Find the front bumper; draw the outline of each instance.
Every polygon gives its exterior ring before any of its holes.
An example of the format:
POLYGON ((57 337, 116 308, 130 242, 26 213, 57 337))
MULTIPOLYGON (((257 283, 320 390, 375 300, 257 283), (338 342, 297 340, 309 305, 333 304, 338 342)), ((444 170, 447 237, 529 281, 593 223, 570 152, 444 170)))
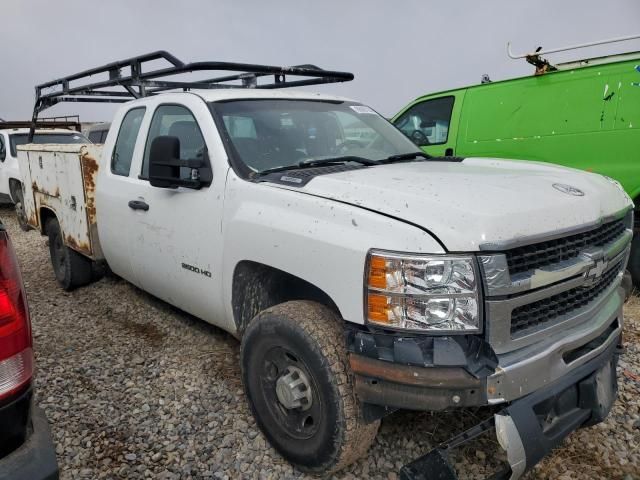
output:
POLYGON ((359 331, 349 332, 348 339, 351 368, 355 375, 356 392, 363 404, 382 406, 386 408, 436 411, 451 408, 501 404, 513 401, 545 388, 557 381, 568 377, 581 366, 617 345, 622 329, 624 291, 619 287, 594 304, 581 323, 569 325, 561 332, 521 349, 497 355, 485 340, 475 337, 401 337, 397 335, 359 331))
POLYGON ((32 431, 23 444, 18 448, 6 456, 0 459, 0 480, 58 480, 59 474, 55 451, 48 422, 43 410, 33 406, 31 417, 32 431))
POLYGON ((553 449, 559 446, 569 434, 579 428, 601 422, 609 413, 617 394, 616 369, 617 360, 616 345, 612 344, 598 355, 547 387, 530 394, 510 404, 492 418, 441 445, 426 455, 404 466, 400 473, 401 480, 454 480, 458 478, 449 460, 449 451, 467 442, 495 426, 497 436, 500 444, 507 453, 508 466, 490 478, 515 480, 536 464, 553 449))

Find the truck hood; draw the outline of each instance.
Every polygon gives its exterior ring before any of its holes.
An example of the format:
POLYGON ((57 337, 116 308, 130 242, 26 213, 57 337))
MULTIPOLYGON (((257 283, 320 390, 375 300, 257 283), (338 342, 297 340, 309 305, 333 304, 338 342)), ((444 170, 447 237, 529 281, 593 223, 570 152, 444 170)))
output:
POLYGON ((434 235, 448 251, 476 251, 481 249, 498 248, 502 244, 555 233, 583 225, 595 223, 632 205, 630 198, 612 181, 600 175, 543 163, 485 158, 468 158, 460 162, 428 161, 384 165, 318 176, 303 187, 296 190, 375 211, 419 226, 434 235), (578 189, 584 194, 566 189, 563 185, 578 189))

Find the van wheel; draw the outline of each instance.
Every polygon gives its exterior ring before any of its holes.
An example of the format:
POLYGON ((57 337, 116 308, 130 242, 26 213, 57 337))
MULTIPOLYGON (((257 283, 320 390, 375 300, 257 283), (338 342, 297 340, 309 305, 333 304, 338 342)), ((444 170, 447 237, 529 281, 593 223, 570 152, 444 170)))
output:
POLYGON ((21 230, 25 231, 29 231, 31 228, 28 223, 25 210, 24 203, 24 197, 21 186, 14 186, 13 191, 13 197, 15 201, 15 208, 17 220, 21 230))
POLYGON ((290 301, 265 310, 252 320, 242 338, 241 351, 242 378, 251 409, 259 427, 275 449, 286 459, 304 471, 318 473, 332 473, 352 463, 365 454, 377 434, 380 421, 364 424, 354 392, 341 321, 332 311, 320 304, 308 301, 290 301))
POLYGON ((66 290, 69 291, 77 287, 91 283, 92 275, 91 261, 65 245, 60 227, 57 219, 53 218, 46 223, 46 231, 49 241, 50 256, 55 276, 60 285, 66 290))

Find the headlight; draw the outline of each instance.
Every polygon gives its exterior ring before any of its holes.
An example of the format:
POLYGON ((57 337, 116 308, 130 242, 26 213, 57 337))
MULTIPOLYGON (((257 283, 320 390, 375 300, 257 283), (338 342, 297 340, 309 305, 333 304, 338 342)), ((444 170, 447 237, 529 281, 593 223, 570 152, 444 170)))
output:
POLYGON ((457 332, 472 333, 481 332, 477 278, 474 258, 470 256, 451 255, 415 256, 375 251, 368 254, 366 273, 365 304, 367 308, 366 314, 368 322, 380 326, 412 330, 431 331, 435 333, 457 332))

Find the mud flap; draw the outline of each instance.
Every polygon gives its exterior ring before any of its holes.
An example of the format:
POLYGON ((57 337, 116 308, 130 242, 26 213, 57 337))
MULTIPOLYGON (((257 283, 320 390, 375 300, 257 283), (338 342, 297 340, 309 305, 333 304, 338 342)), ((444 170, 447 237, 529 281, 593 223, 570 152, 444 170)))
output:
POLYGON ((449 456, 450 451, 487 432, 494 430, 499 444, 506 451, 508 463, 487 479, 494 480, 517 480, 552 450, 561 444, 568 435, 579 428, 601 422, 608 414, 616 398, 617 386, 615 370, 618 359, 612 350, 598 361, 584 365, 566 378, 544 390, 538 391, 513 402, 488 419, 447 441, 425 455, 402 467, 399 480, 459 480, 449 456))

